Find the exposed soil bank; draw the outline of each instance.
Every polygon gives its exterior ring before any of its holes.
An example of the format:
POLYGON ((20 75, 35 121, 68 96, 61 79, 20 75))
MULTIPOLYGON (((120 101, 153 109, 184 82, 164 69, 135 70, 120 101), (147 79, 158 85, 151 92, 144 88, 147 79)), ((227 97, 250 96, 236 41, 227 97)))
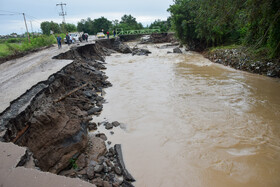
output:
MULTIPOLYGON (((97 135, 93 137, 88 137, 88 127, 96 129, 95 125, 90 122, 92 115, 98 115, 102 110, 104 99, 99 94, 105 88, 111 86, 105 74, 102 70, 105 69, 103 56, 108 55, 113 52, 112 49, 107 49, 103 44, 105 40, 96 43, 74 48, 69 51, 56 56, 57 59, 74 59, 74 62, 70 64, 54 75, 50 76, 48 80, 41 82, 34 86, 19 98, 12 102, 10 107, 0 114, 1 140, 7 142, 13 142, 18 145, 27 147, 33 155, 35 165, 43 171, 48 171, 57 174, 73 177, 77 177, 100 186, 131 186, 130 182, 135 180, 127 173, 120 154, 120 146, 107 150, 104 139, 97 135), (120 180, 118 176, 122 176, 123 180, 120 180)), ((112 39, 113 48, 119 51, 127 50, 128 46, 112 39)), ((19 166, 25 165, 26 161, 30 159, 31 154, 27 153, 22 159, 19 166)))

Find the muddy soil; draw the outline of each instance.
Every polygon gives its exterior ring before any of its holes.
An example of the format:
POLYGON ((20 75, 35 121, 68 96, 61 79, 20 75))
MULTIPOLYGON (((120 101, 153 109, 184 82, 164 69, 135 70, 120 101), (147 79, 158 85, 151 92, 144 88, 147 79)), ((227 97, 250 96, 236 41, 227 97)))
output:
POLYGON ((99 115, 103 107, 104 99, 101 95, 103 89, 112 85, 106 80, 108 78, 102 70, 106 69, 104 61, 104 56, 109 55, 116 50, 121 52, 125 52, 130 48, 118 41, 112 40, 95 42, 97 43, 74 48, 53 58, 62 59, 72 59, 75 61, 62 69, 62 70, 48 78, 48 80, 41 82, 34 86, 19 98, 12 102, 10 107, 0 114, 0 132, 1 140, 5 142, 12 142, 20 146, 28 147, 29 150, 17 166, 23 166, 32 158, 36 167, 40 170, 71 177, 77 177, 100 186, 132 186, 133 177, 127 172, 122 159, 120 144, 113 147, 106 146, 106 137, 98 135, 90 137, 88 135, 88 129, 96 129, 97 125, 91 122, 93 115, 99 115), (112 45, 109 50, 105 44, 109 41, 112 45))

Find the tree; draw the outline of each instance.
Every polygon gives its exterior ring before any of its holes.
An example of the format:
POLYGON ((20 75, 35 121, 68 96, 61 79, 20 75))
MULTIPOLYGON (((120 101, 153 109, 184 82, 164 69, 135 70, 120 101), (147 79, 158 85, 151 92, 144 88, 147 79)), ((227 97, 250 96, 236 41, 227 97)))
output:
POLYGON ((93 20, 93 31, 95 35, 97 32, 101 32, 102 28, 105 32, 110 31, 111 28, 112 30, 112 22, 107 19, 103 17, 96 19, 93 20))
POLYGON ((124 15, 121 19, 120 24, 119 22, 118 27, 123 29, 126 30, 134 30, 143 29, 143 25, 140 23, 138 23, 134 17, 130 15, 124 15))
POLYGON ((171 21, 177 37, 184 43, 189 43, 195 41, 200 43, 204 43, 208 46, 211 46, 227 44, 242 44, 247 45, 255 49, 265 49, 268 55, 275 58, 280 56, 280 1, 278 0, 228 0, 174 0, 174 4, 167 10, 171 13, 171 21))
POLYGON ((159 20, 156 20, 152 23, 151 24, 149 27, 151 29, 156 28, 160 28, 161 32, 168 32, 169 28, 170 30, 170 25, 168 25, 168 21, 162 21, 158 19, 159 20))
POLYGON ((87 20, 82 19, 79 23, 78 21, 77 29, 79 32, 83 32, 88 33, 94 35, 98 32, 101 32, 102 29, 104 29, 104 31, 109 31, 111 29, 112 25, 111 21, 103 17, 100 18, 92 20, 91 18, 87 18, 87 20))
POLYGON ((50 23, 46 21, 44 22, 42 22, 40 26, 43 33, 43 34, 48 35, 50 34, 50 23))
POLYGON ((77 28, 78 32, 83 32, 85 29, 85 24, 86 20, 83 19, 77 23, 77 28))
POLYGON ((59 24, 52 21, 50 23, 50 29, 55 33, 60 33, 61 32, 59 24))
POLYGON ((92 35, 97 33, 94 32, 93 25, 93 20, 91 18, 87 18, 87 20, 83 19, 79 22, 78 21, 77 28, 78 32, 84 32, 92 35))
POLYGON ((119 27, 119 20, 115 19, 117 20, 113 20, 112 23, 112 25, 114 29, 119 27))
POLYGON ((77 29, 76 25, 68 23, 63 23, 61 24, 60 25, 60 30, 64 32, 64 33, 67 32, 76 32, 77 30, 77 29))
POLYGON ((195 24, 195 20, 194 20, 197 15, 198 8, 194 5, 196 5, 196 1, 188 0, 174 0, 175 4, 170 6, 168 10, 171 14, 172 27, 174 28, 177 37, 184 43, 189 43, 198 40, 198 37, 196 31, 195 24))
POLYGON ((46 22, 42 22, 41 25, 41 29, 43 33, 43 34, 48 35, 50 35, 50 31, 53 31, 55 33, 59 33, 61 32, 59 24, 56 23, 52 21, 51 22, 45 21, 46 22))

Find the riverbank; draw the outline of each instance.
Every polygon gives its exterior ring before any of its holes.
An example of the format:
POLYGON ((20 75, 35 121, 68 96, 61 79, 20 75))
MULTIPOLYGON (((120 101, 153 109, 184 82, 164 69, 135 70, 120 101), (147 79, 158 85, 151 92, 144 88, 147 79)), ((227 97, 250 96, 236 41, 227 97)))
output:
POLYGON ((209 49, 201 53, 205 56, 205 57, 211 60, 212 62, 222 64, 226 66, 229 66, 236 69, 249 72, 263 75, 271 77, 275 77, 280 78, 280 59, 268 60, 264 58, 262 59, 254 55, 250 54, 249 53, 245 47, 240 47, 242 46, 237 47, 228 46, 224 47, 211 49, 209 49))

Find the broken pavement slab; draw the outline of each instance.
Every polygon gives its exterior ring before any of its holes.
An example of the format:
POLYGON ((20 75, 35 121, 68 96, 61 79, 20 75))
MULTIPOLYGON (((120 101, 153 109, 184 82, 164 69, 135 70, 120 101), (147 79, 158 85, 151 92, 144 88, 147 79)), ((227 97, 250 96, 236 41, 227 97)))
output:
POLYGON ((51 187, 49 186, 57 187, 61 187, 65 186, 70 187, 95 187, 95 185, 88 183, 78 179, 74 179, 56 175, 51 173, 46 172, 42 172, 38 170, 34 169, 30 169, 22 167, 16 167, 21 158, 25 153, 26 149, 18 146, 12 143, 6 143, 0 142, 0 182, 0 186, 7 187, 23 187, 27 186, 32 187, 51 187))

